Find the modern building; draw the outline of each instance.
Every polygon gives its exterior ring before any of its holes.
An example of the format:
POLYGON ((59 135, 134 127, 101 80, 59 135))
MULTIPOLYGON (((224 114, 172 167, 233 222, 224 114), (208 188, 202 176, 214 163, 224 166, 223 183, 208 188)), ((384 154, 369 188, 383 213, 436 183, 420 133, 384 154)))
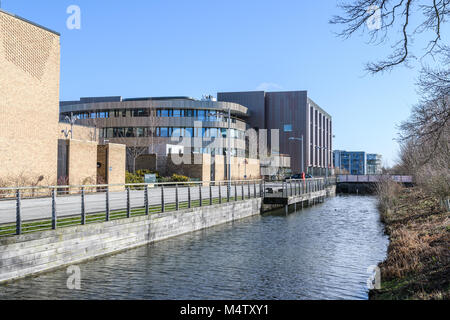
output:
POLYGON ((69 135, 70 126, 59 122, 60 60, 60 34, 10 13, 0 10, 0 182, 0 186, 55 185, 59 182, 74 184, 80 184, 87 181, 96 183, 103 171, 98 171, 98 163, 110 164, 108 172, 104 174, 103 181, 111 183, 125 183, 125 146, 99 146, 95 133, 91 134, 91 128, 77 128, 77 136, 69 135), (105 161, 100 151, 103 147, 104 155, 108 154, 110 161, 105 161))
POLYGON ((334 150, 334 166, 337 170, 339 174, 364 175, 366 174, 366 153, 361 151, 350 151, 334 150))
POLYGON ((382 166, 381 164, 382 156, 378 154, 368 154, 362 151, 349 151, 335 150, 333 154, 334 156, 334 166, 339 174, 363 175, 372 174, 382 174, 382 166))
MULTIPOLYGON (((158 161, 148 162, 151 157, 146 157, 147 160, 137 161, 141 157, 154 154, 162 157, 176 153, 191 154, 206 154, 211 156, 211 160, 204 161, 214 163, 225 157, 230 142, 231 155, 240 169, 242 161, 242 176, 235 176, 232 169, 232 176, 237 179, 251 176, 245 174, 246 162, 246 138, 247 120, 249 116, 248 108, 235 103, 219 102, 210 97, 199 100, 188 97, 163 97, 122 99, 119 95, 115 97, 98 97, 82 98, 78 101, 61 101, 60 106, 60 117, 78 117, 77 124, 93 126, 98 128, 101 140, 116 143, 122 143, 127 145, 127 164, 130 171, 136 170, 136 163, 145 164, 150 168, 155 168, 158 161), (230 140, 227 136, 229 112, 231 114, 230 121, 230 140)), ((253 173, 252 178, 260 177, 260 173, 253 173)), ((198 178, 206 179, 207 175, 202 173, 198 178)))
POLYGON ((268 129, 268 140, 272 154, 288 154, 291 158, 290 162, 292 171, 296 173, 304 171, 313 175, 321 175, 330 174, 333 165, 332 160, 332 117, 308 97, 308 91, 271 92, 255 91, 249 92, 226 92, 218 93, 218 101, 237 103, 248 108, 251 113, 248 123, 250 127, 254 128, 260 132, 264 129, 268 129), (270 130, 279 130, 279 139, 276 133, 270 130), (276 145, 278 140, 280 145, 276 145))
POLYGON ((378 174, 382 174, 382 155, 378 154, 367 154, 367 174, 371 175, 378 174))

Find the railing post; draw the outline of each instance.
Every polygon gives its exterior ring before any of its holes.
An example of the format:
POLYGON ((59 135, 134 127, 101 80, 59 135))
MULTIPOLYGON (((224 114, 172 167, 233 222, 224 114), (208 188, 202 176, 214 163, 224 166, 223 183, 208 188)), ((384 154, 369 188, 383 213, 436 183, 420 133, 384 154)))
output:
POLYGON ((213 204, 212 195, 212 185, 210 181, 209 186, 209 205, 211 206, 213 204))
POLYGON ((188 207, 190 210, 191 206, 191 188, 189 184, 188 186, 188 207))
POLYGON ((19 235, 20 235, 22 230, 21 211, 21 197, 20 190, 17 190, 16 195, 16 234, 19 235))
POLYGON ((56 208, 55 189, 52 189, 51 195, 52 197, 52 230, 56 230, 57 226, 57 217, 56 208))
POLYGON ((219 181, 219 191, 218 189, 219 193, 219 204, 222 204, 222 199, 221 188, 221 184, 219 181))
POLYGON ((178 188, 178 184, 176 184, 175 193, 176 210, 177 212, 179 209, 179 199, 178 188))
POLYGON ((165 211, 164 195, 164 187, 165 186, 161 185, 161 212, 164 213, 165 211))
POLYGON ((144 191, 144 197, 145 211, 145 215, 149 215, 149 200, 148 189, 148 185, 146 185, 144 191))
POLYGON ((110 221, 110 209, 109 192, 109 187, 110 186, 106 187, 105 199, 106 205, 106 215, 105 219, 106 221, 110 221))
POLYGON ((85 191, 83 186, 81 189, 81 224, 84 225, 86 224, 86 220, 85 203, 85 191))
POLYGON ((199 206, 202 207, 202 184, 200 184, 199 187, 199 206))
POLYGON ((251 199, 251 192, 250 183, 248 182, 247 186, 248 184, 248 199, 251 199))
POLYGON ((130 198, 130 189, 128 186, 127 191, 127 218, 130 218, 131 217, 131 213, 130 198))
POLYGON ((237 183, 235 181, 234 187, 235 185, 235 201, 238 201, 237 187, 237 183))
POLYGON ((261 197, 265 196, 265 181, 263 182, 264 181, 260 181, 260 197, 263 198, 261 197))
POLYGON ((231 194, 231 185, 230 187, 229 183, 227 183, 227 202, 230 202, 231 194))
POLYGON ((256 181, 254 181, 254 198, 257 198, 256 183, 256 181))
POLYGON ((242 196, 242 200, 245 200, 244 185, 243 183, 241 186, 242 196))

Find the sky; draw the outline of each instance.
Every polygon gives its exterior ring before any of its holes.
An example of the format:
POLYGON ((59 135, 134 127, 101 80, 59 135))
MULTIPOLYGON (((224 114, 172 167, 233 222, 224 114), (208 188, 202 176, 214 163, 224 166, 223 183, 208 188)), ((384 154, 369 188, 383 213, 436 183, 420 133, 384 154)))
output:
MULTIPOLYGON (((333 117, 335 149, 383 154, 385 166, 394 165, 398 152, 397 136, 399 124, 408 117, 412 106, 418 101, 416 83, 420 63, 412 63, 410 68, 401 66, 388 73, 372 76, 364 71, 364 63, 386 57, 390 51, 389 45, 368 44, 366 37, 358 34, 347 40, 337 37, 340 27, 327 23, 339 11, 334 1, 290 0, 221 0, 131 0, 127 1, 87 0, 1 0, 3 9, 61 33, 61 71, 60 100, 75 100, 88 96, 110 96, 137 97, 160 96, 187 96, 199 98, 206 94, 215 95, 219 92, 261 90, 274 91, 307 90, 310 97, 333 117), (81 11, 81 29, 69 30, 65 24, 70 15, 66 12, 69 5, 78 5, 81 11)), ((426 40, 418 37, 413 46, 419 49, 426 47, 426 40)), ((449 35, 449 25, 441 33, 449 35)))

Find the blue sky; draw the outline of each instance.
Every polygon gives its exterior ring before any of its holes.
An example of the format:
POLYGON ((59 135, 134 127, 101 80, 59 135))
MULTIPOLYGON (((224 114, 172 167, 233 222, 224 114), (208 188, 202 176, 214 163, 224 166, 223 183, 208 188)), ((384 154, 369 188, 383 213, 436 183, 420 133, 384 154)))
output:
MULTIPOLYGON (((211 0, 140 0, 118 1, 94 0, 39 0, 2 0, 2 8, 61 33, 61 100, 70 100, 85 96, 121 95, 125 97, 183 95, 199 98, 204 94, 215 94, 219 91, 242 91, 264 89, 269 91, 294 90, 308 90, 311 98, 334 117, 334 149, 359 150, 382 154, 386 164, 391 165, 397 157, 398 144, 393 140, 397 134, 397 125, 408 117, 411 107, 418 99, 414 83, 418 72, 417 63, 412 63, 413 68, 400 67, 389 73, 373 76, 364 73, 364 63, 389 54, 389 46, 379 46, 368 44, 362 35, 344 41, 334 35, 340 28, 328 24, 329 19, 338 12, 334 1, 266 0, 229 0, 225 1, 211 0), (70 30, 66 28, 67 7, 74 4, 81 8, 81 30, 70 30)), ((426 46, 424 39, 418 38, 413 45, 419 49, 426 46)), ((442 32, 448 35, 448 24, 442 32)))

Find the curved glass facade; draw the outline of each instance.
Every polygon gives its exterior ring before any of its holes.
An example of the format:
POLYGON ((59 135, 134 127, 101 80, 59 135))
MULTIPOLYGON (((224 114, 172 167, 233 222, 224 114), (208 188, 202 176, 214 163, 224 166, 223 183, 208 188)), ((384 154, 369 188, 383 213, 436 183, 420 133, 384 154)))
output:
POLYGON ((236 156, 245 156, 245 135, 246 123, 244 119, 248 114, 248 109, 238 104, 212 101, 184 100, 171 99, 165 100, 121 100, 111 101, 101 98, 87 99, 83 97, 80 101, 62 102, 60 115, 62 119, 72 115, 77 117, 80 124, 96 126, 99 130, 99 138, 114 143, 123 143, 129 146, 150 147, 151 145, 178 144, 184 146, 185 152, 216 154, 223 155, 227 149, 227 142, 230 138, 232 154, 236 156), (230 137, 228 135, 228 107, 231 111, 231 120, 230 137))

